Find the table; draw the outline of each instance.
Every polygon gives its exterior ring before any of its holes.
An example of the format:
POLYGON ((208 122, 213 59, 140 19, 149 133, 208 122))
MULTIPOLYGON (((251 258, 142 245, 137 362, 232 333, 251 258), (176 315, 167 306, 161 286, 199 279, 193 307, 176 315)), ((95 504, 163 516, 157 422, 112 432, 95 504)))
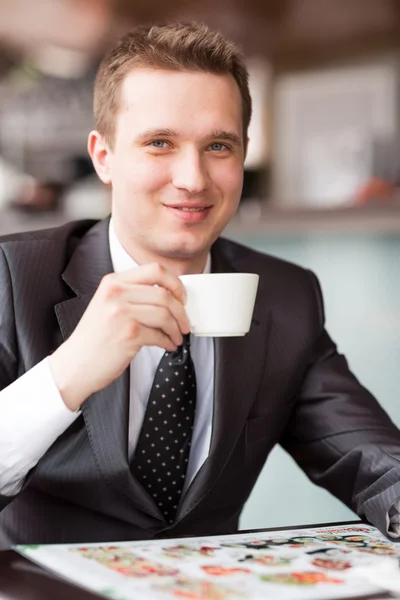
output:
POLYGON ((99 595, 83 589, 71 584, 36 565, 16 552, 11 550, 0 551, 0 600, 99 600, 99 595))
MULTIPOLYGON (((79 587, 44 569, 12 550, 0 551, 0 600, 98 600, 105 597, 79 587)), ((304 526, 297 526, 296 528, 321 527, 340 525, 362 524, 360 521, 348 521, 337 523, 327 523, 304 526)), ((269 532, 286 530, 295 528, 295 526, 242 531, 241 533, 269 532)), ((400 597, 389 593, 384 593, 372 596, 368 596, 368 600, 387 600, 400 597)), ((353 596, 352 600, 356 600, 353 596)))

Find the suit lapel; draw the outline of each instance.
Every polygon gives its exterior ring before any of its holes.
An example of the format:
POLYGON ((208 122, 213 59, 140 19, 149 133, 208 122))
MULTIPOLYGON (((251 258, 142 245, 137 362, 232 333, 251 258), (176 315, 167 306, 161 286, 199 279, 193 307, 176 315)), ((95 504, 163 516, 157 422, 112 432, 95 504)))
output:
MULTIPOLYGON (((113 487, 128 497, 132 503, 136 502, 141 509, 159 518, 160 514, 151 500, 130 473, 128 455, 129 397, 129 389, 130 383, 129 368, 124 373, 109 385, 86 400, 82 407, 82 411, 94 459, 102 477, 113 487)), ((109 219, 94 226, 83 239, 73 254, 62 276, 67 285, 73 290, 76 296, 55 306, 55 310, 64 341, 72 334, 93 296, 102 278, 113 270, 109 248, 108 235, 109 219)))
MULTIPOLYGON (((260 282, 250 331, 243 337, 214 338, 214 394, 212 435, 209 455, 188 489, 181 505, 180 516, 181 518, 197 504, 221 473, 240 435, 255 397, 263 373, 266 355, 270 317, 268 310, 260 303, 262 282, 260 282)), ((212 257, 212 272, 232 272, 240 270, 241 265, 229 260, 221 253, 218 241, 214 247, 212 257)), ((245 271, 250 268, 244 264, 241 268, 245 271)))
MULTIPOLYGON (((232 338, 215 338, 214 343, 215 365, 213 418, 212 435, 209 455, 182 499, 179 518, 183 517, 197 504, 221 473, 240 435, 255 397, 262 375, 267 349, 268 331, 270 320, 268 311, 260 303, 262 281, 260 283, 250 331, 244 337, 232 338)), ((161 515, 153 502, 131 474, 129 467, 128 449, 129 402, 129 369, 107 387, 91 396, 81 407, 93 455, 101 476, 115 489, 126 496, 142 510, 161 520, 161 515)), ((75 297, 56 305, 55 310, 64 341, 68 338, 76 327, 104 275, 113 271, 109 248, 108 219, 98 223, 85 236, 74 252, 62 276, 65 282, 75 292, 75 297)), ((212 272, 232 272, 249 269, 249 265, 241 264, 233 258, 226 258, 217 241, 212 250, 212 272)))

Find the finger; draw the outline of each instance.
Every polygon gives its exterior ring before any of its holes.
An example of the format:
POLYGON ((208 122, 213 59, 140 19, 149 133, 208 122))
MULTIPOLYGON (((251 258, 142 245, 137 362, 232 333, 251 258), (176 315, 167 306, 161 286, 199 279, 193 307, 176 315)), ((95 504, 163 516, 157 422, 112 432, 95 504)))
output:
POLYGON ((157 285, 166 289, 178 300, 184 304, 186 300, 186 294, 185 289, 180 279, 175 275, 157 263, 151 263, 132 269, 126 271, 117 275, 121 280, 129 284, 134 284, 157 285))
POLYGON ((148 327, 144 325, 141 325, 140 343, 142 347, 145 346, 156 346, 170 352, 175 352, 177 348, 177 344, 174 343, 169 336, 165 334, 162 330, 153 328, 154 327, 148 327))
POLYGON ((163 307, 167 307, 173 317, 177 322, 181 332, 186 333, 190 333, 190 323, 183 304, 174 297, 171 292, 162 287, 147 285, 131 285, 125 284, 125 290, 121 296, 121 299, 137 305, 149 305, 163 307))
POLYGON ((132 318, 139 323, 148 327, 160 330, 169 337, 176 346, 182 345, 182 335, 177 322, 166 307, 153 306, 149 305, 137 305, 137 304, 132 307, 132 318))

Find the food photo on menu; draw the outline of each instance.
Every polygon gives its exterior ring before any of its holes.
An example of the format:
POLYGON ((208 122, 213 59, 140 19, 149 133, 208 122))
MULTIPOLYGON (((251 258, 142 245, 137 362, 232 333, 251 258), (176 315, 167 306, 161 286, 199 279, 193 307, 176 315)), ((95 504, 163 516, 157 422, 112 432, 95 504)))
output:
POLYGON ((389 541, 372 526, 361 524, 345 525, 207 537, 99 544, 36 545, 16 546, 17 551, 34 562, 79 586, 116 600, 149 600, 165 600, 176 598, 191 600, 262 600, 270 597, 276 600, 329 600, 351 598, 368 598, 386 590, 400 593, 399 546, 389 541))

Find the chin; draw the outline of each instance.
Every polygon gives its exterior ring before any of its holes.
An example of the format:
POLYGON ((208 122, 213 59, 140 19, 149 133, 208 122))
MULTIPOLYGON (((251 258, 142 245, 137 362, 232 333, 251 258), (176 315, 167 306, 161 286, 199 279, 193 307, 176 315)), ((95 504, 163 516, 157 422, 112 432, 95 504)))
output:
POLYGON ((166 248, 158 253, 166 258, 178 260, 189 260, 197 257, 203 254, 208 250, 202 249, 204 248, 195 250, 193 249, 190 250, 186 248, 181 248, 175 247, 177 248, 166 248))
POLYGON ((198 240, 195 244, 192 239, 190 242, 184 242, 173 244, 167 244, 162 248, 158 248, 159 253, 167 258, 181 260, 186 260, 194 258, 204 254, 208 252, 211 245, 204 242, 199 244, 198 240))

